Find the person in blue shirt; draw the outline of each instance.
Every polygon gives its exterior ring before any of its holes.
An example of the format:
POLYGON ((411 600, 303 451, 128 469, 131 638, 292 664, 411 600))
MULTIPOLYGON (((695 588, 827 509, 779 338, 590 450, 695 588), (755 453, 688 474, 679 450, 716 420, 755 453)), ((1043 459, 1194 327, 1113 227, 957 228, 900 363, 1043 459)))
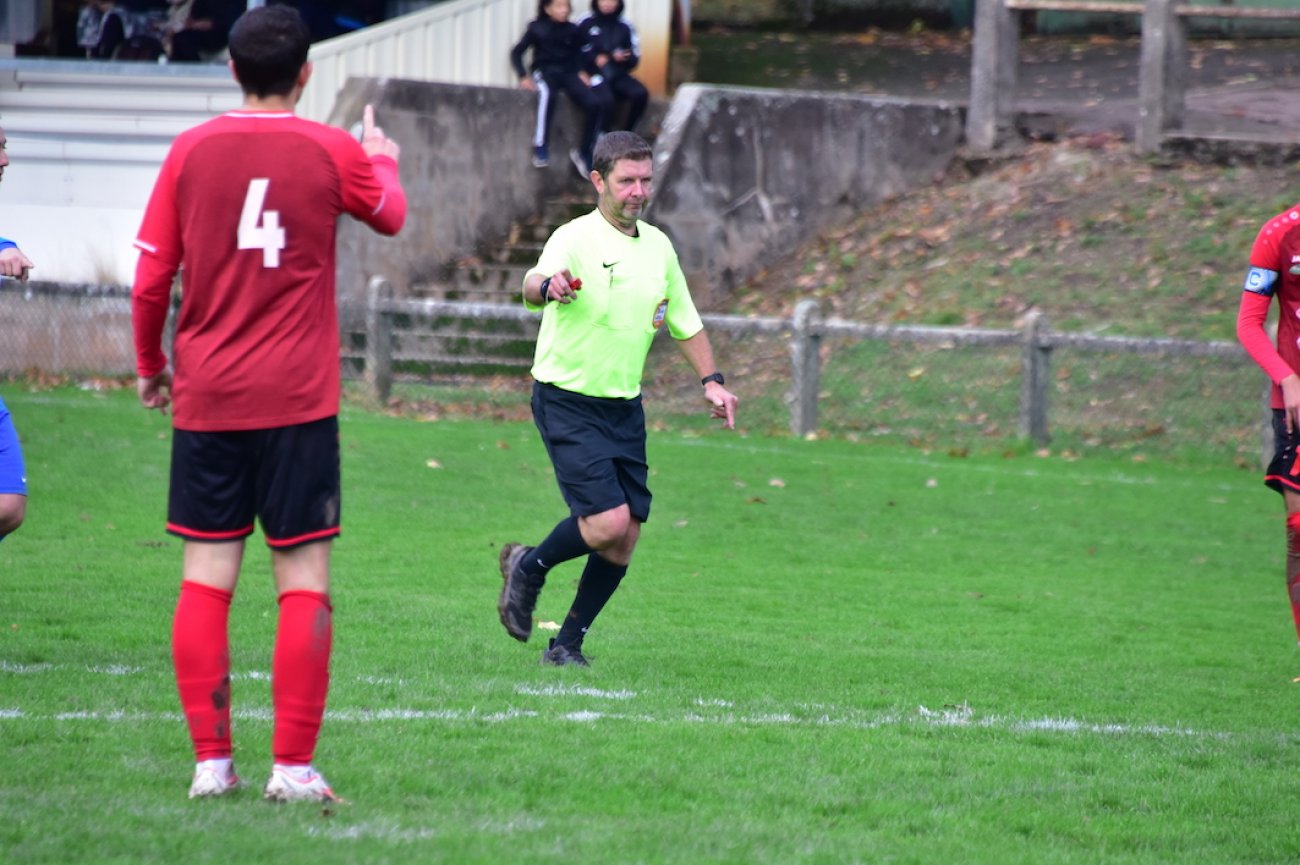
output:
MULTIPOLYGON (((6 405, 0 398, 0 540, 17 529, 24 521, 27 491, 24 461, 17 433, 6 405)), ((26 281, 29 272, 34 266, 13 241, 0 237, 0 276, 26 281)), ((0 180, 9 162, 6 151, 7 138, 0 127, 0 180)))

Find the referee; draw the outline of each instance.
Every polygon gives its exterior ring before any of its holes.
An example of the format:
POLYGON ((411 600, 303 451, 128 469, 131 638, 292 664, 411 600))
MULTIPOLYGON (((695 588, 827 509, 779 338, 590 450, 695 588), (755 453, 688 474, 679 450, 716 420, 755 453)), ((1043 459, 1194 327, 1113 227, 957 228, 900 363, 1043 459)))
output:
POLYGON ((651 507, 640 377, 656 331, 665 326, 699 377, 713 416, 734 429, 738 398, 726 389, 670 240, 663 232, 638 218, 648 203, 653 171, 651 147, 635 133, 619 131, 603 136, 596 145, 590 177, 598 196, 597 209, 558 228, 548 240, 537 263, 524 278, 523 297, 528 309, 543 310, 534 363, 533 415, 570 512, 537 547, 505 543, 498 557, 503 585, 498 604, 499 618, 511 637, 524 642, 531 636, 536 600, 550 569, 567 560, 587 558, 574 601, 560 631, 542 655, 542 664, 589 666, 582 650, 585 635, 622 580, 651 507))

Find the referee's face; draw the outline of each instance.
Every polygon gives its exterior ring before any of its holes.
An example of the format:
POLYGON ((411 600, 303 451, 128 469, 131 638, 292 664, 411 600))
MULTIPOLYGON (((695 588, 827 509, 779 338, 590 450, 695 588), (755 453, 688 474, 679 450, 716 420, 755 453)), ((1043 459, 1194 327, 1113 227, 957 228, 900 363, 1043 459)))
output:
POLYGON ((624 230, 635 229, 635 224, 649 200, 653 173, 653 164, 651 159, 639 160, 620 159, 615 162, 607 176, 593 175, 598 195, 598 207, 610 222, 624 230))

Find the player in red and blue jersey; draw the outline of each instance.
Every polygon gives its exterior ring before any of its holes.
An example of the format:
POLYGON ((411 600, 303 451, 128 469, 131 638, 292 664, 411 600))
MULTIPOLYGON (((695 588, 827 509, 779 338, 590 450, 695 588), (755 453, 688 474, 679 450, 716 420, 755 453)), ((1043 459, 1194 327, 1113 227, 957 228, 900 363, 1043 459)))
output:
POLYGON ((310 76, 308 29, 295 9, 277 5, 248 10, 230 30, 231 67, 244 92, 243 106, 177 136, 164 162, 135 244, 141 252, 132 293, 139 396, 146 407, 174 411, 167 531, 184 539, 183 579, 173 625, 172 648, 178 686, 197 760, 190 797, 222 795, 239 785, 232 764, 227 618, 247 538, 259 519, 271 554, 280 608, 272 674, 274 764, 265 796, 282 801, 333 798, 333 792, 311 765, 327 696, 332 632, 328 558, 340 525, 339 443, 339 335, 335 294, 336 221, 345 212, 390 236, 403 227, 407 203, 396 170, 399 148, 376 127, 367 105, 361 142, 340 130, 298 118, 292 112, 310 76), (171 371, 162 349, 162 333, 178 268, 183 281, 171 371))
POLYGON ((1296 630, 1300 637, 1300 465, 1297 461, 1297 446, 1300 442, 1300 359, 1300 203, 1269 220, 1260 231, 1253 245, 1238 315, 1237 336, 1248 353, 1268 375, 1273 384, 1271 397, 1274 455, 1265 473, 1265 483, 1284 497, 1287 540, 1286 579, 1296 630), (1275 296, 1280 306, 1276 347, 1263 327, 1275 296))

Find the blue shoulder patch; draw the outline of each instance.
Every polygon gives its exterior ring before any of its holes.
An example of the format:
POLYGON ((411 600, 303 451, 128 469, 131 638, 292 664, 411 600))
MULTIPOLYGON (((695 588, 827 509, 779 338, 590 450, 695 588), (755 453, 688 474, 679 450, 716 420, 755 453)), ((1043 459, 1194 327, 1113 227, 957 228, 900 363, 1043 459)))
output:
POLYGON ((1251 267, 1247 273, 1243 290, 1271 298, 1279 273, 1275 271, 1258 267, 1251 267))

